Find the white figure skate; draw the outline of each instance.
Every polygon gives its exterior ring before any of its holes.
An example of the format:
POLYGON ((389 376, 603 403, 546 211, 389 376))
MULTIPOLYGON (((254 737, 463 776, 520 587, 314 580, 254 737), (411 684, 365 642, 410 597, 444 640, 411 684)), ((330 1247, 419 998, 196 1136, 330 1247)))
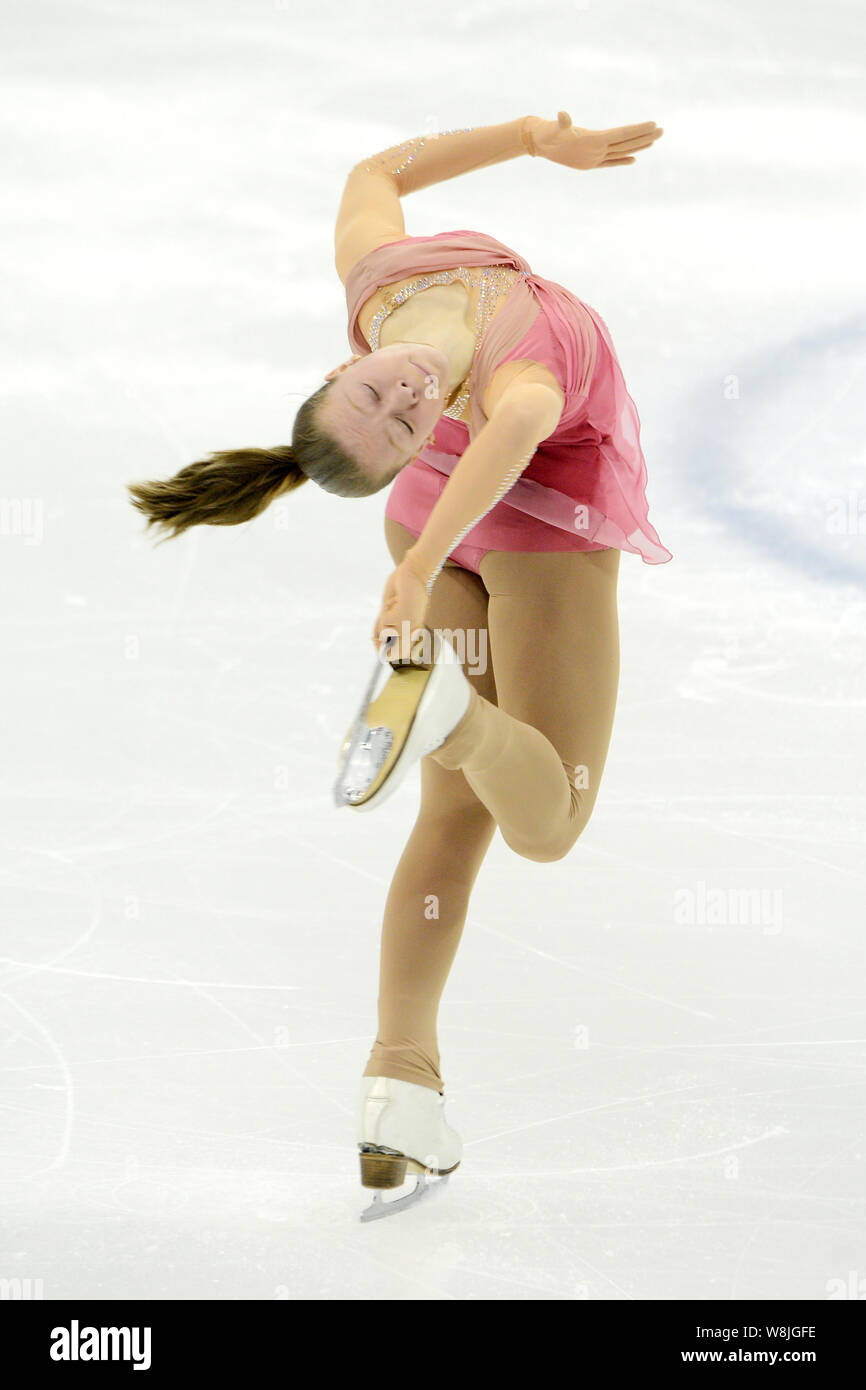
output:
POLYGON ((334 790, 335 802, 363 812, 379 805, 398 788, 413 762, 438 748, 461 720, 469 705, 470 686, 451 643, 440 634, 436 656, 432 664, 390 663, 377 653, 376 664, 357 718, 342 746, 338 778, 334 790), (392 670, 380 695, 370 703, 383 663, 392 670))
POLYGON ((434 1186, 443 1185, 462 1159, 462 1140, 444 1119, 444 1096, 431 1088, 388 1077, 362 1077, 357 1133, 362 1187, 374 1190, 373 1201, 361 1215, 361 1222, 379 1219, 416 1204, 430 1191, 429 1178, 440 1179, 434 1186), (416 1186, 407 1195, 385 1202, 382 1194, 400 1187, 406 1179, 407 1172, 416 1176, 416 1186))

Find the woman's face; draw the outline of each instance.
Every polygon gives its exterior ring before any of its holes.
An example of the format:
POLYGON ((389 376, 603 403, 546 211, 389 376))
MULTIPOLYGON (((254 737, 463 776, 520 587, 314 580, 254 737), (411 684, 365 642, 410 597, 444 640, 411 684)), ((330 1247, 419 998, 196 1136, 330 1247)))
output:
POLYGON ((396 343, 362 356, 357 356, 326 374, 334 383, 316 417, 338 444, 376 478, 412 461, 432 435, 434 425, 446 406, 450 365, 446 357, 440 350, 428 344, 396 343))

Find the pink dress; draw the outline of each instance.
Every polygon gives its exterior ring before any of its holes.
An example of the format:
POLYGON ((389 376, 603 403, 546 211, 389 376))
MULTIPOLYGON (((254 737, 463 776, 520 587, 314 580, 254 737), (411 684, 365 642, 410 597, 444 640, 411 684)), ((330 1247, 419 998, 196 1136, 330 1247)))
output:
POLYGON ((539 445, 530 463, 504 497, 485 514, 450 553, 451 560, 477 573, 480 560, 488 550, 527 551, 597 550, 613 547, 639 554, 647 564, 664 563, 672 558, 650 523, 645 492, 647 473, 639 438, 639 421, 606 326, 598 313, 560 285, 534 275, 523 257, 486 234, 461 229, 428 237, 408 237, 375 249, 354 265, 346 281, 349 341, 354 352, 372 351, 357 325, 360 308, 377 289, 396 281, 464 266, 505 265, 521 272, 476 349, 469 380, 471 417, 469 425, 442 415, 435 427, 436 446, 428 445, 398 475, 391 488, 385 513, 418 536, 464 450, 486 422, 480 402, 492 373, 504 362, 523 358, 543 364, 554 374, 566 397, 563 414, 553 433, 539 445))

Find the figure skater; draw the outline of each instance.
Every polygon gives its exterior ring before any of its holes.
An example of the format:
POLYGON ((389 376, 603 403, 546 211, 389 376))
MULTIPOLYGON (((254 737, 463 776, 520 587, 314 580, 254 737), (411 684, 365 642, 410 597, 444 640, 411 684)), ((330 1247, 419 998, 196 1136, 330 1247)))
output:
POLYGON ((597 312, 562 286, 535 275, 521 256, 486 233, 462 230, 407 237, 401 199, 411 192, 480 168, 529 155, 579 171, 631 164, 664 133, 653 121, 598 131, 575 127, 565 111, 552 121, 530 115, 501 124, 416 137, 356 164, 346 180, 335 229, 336 269, 346 288, 351 357, 332 370, 296 413, 290 445, 216 452, 167 480, 130 484, 134 505, 169 537, 197 524, 243 523, 308 479, 340 497, 365 497, 390 485, 384 532, 394 564, 372 634, 378 658, 391 674, 343 746, 339 799, 357 810, 370 810, 392 793, 414 761, 421 760, 421 804, 387 896, 382 933, 377 1035, 362 1080, 357 1132, 362 1184, 376 1193, 363 1220, 399 1209, 424 1194, 427 1176, 446 1177, 460 1164, 462 1141, 447 1121, 436 1027, 439 1001, 458 946, 474 882, 497 826, 510 849, 536 863, 560 860, 570 851, 593 813, 610 740, 619 676, 617 585, 620 551, 630 551, 652 565, 671 559, 648 519, 639 424, 607 327, 597 312), (421 1176, 413 1192, 385 1204, 381 1193, 400 1189, 408 1173, 421 1176))

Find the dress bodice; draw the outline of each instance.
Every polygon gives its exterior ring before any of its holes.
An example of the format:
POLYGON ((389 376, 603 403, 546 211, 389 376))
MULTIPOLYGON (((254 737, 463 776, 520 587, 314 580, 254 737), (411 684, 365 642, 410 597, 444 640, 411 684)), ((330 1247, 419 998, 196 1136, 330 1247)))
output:
POLYGON ((563 391, 564 403, 560 421, 506 495, 497 501, 491 514, 515 508, 574 535, 577 508, 588 517, 584 534, 599 543, 639 552, 647 563, 662 563, 671 558, 649 522, 645 494, 646 468, 640 441, 640 423, 606 325, 598 312, 563 286, 535 274, 523 256, 487 234, 463 229, 422 237, 408 237, 374 248, 353 266, 345 282, 350 350, 363 355, 372 350, 358 323, 359 310, 376 292, 385 292, 370 335, 374 346, 388 313, 418 289, 487 271, 475 283, 494 285, 503 295, 480 334, 468 379, 468 422, 453 418, 454 402, 438 448, 428 444, 393 484, 392 495, 419 473, 452 473, 465 449, 487 424, 483 404, 492 374, 505 362, 524 359, 538 362, 552 372, 563 391), (509 271, 510 290, 505 277, 495 275, 503 269, 509 271), (394 285, 393 303, 386 298, 389 285, 394 285))
MULTIPOLYGON (((461 265, 413 277, 393 292, 386 288, 380 292, 380 303, 365 333, 372 351, 378 350, 381 327, 393 311, 418 293, 437 285, 443 285, 459 281, 470 291, 476 290, 474 333, 476 354, 490 324, 522 272, 503 266, 486 266, 470 267, 461 265)), ((456 399, 442 414, 458 421, 463 417, 470 402, 470 372, 460 386, 456 399)))

